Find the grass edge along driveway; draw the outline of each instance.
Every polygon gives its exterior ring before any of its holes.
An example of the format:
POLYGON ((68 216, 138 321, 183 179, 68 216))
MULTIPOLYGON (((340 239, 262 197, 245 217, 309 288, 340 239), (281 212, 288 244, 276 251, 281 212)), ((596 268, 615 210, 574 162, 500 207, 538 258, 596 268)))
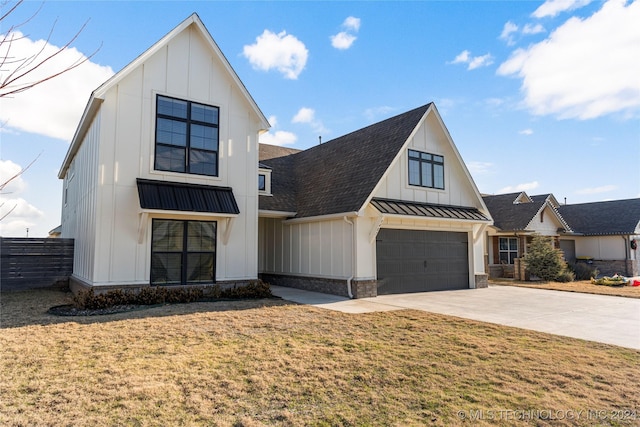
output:
POLYGON ((271 300, 173 305, 99 317, 57 318, 44 314, 48 306, 63 303, 67 295, 47 290, 1 295, 0 327, 0 425, 225 425, 248 426, 271 425, 516 425, 637 425, 640 406, 640 352, 622 348, 412 310, 351 315, 271 300))

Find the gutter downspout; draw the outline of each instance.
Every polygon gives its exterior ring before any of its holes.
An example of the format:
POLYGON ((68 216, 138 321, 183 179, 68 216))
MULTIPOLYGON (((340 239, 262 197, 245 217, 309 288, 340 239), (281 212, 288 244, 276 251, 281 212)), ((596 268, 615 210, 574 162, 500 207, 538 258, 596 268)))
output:
POLYGON ((355 229, 355 225, 353 221, 349 220, 347 216, 343 216, 343 220, 347 223, 351 225, 352 231, 352 251, 351 272, 351 276, 347 280, 347 290, 349 298, 352 299, 354 298, 351 288, 351 284, 354 277, 354 272, 356 259, 356 242, 355 229))
POLYGON ((630 257, 630 243, 631 245, 630 238, 627 236, 620 236, 623 238, 625 247, 625 276, 629 276, 630 274, 629 270, 628 269, 630 257))

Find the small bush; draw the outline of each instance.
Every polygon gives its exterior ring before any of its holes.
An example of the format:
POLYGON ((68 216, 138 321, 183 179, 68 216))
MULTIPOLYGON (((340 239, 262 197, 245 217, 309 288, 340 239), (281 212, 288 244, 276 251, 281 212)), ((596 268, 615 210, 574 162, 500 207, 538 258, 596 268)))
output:
POLYGON ((531 274, 536 276, 545 281, 553 281, 567 268, 561 251, 553 247, 553 242, 551 237, 536 235, 532 240, 524 257, 527 267, 531 274))
POLYGON ((81 291, 74 296, 74 306, 79 309, 85 309, 96 310, 125 305, 152 305, 172 303, 189 303, 205 299, 240 299, 255 298, 255 299, 272 297, 270 286, 259 280, 247 284, 223 290, 217 285, 205 288, 197 287, 178 287, 174 288, 158 287, 145 287, 136 292, 129 290, 124 291, 119 289, 98 294, 94 293, 93 289, 81 291))
POLYGON ((221 291, 221 298, 255 298, 255 299, 272 297, 272 294, 269 285, 259 280, 253 281, 246 285, 232 287, 221 291))
POLYGON ((568 269, 564 269, 555 279, 555 281, 558 282, 566 283, 571 282, 575 280, 575 274, 570 270, 568 269))
POLYGON ((571 270, 573 271, 577 280, 590 280, 590 279, 598 276, 599 270, 595 267, 591 265, 581 262, 570 265, 571 270))

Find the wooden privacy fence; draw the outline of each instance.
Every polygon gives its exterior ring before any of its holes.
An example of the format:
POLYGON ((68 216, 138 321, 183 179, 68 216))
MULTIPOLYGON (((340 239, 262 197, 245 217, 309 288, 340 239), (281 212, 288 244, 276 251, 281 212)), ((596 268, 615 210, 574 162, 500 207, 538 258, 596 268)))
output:
POLYGON ((0 238, 0 290, 5 291, 33 289, 53 286, 66 283, 73 270, 74 244, 73 239, 48 238, 0 238))

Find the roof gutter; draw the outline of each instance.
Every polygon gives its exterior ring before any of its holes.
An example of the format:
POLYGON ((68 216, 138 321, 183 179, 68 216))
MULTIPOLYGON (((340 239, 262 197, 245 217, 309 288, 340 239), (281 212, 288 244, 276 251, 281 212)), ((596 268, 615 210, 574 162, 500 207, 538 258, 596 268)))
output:
POLYGON ((352 211, 354 212, 349 212, 323 215, 308 217, 295 218, 283 221, 284 224, 290 224, 310 222, 323 221, 339 219, 346 217, 355 217, 360 216, 358 212, 352 211))

